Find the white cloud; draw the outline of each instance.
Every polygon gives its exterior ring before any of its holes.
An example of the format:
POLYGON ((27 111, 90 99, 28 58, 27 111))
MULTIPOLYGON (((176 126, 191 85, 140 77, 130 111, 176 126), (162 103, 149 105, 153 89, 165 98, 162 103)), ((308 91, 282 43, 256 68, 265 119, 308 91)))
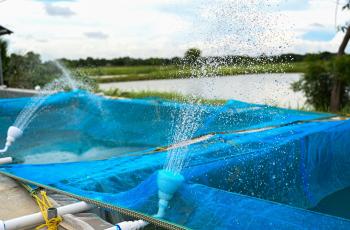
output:
POLYGON ((93 32, 88 32, 84 33, 86 37, 94 39, 106 39, 108 38, 108 34, 102 33, 104 32, 96 31, 91 31, 93 32))
POLYGON ((46 11, 48 15, 52 16, 56 16, 69 17, 74 15, 75 13, 68 7, 63 7, 55 5, 50 3, 46 3, 45 6, 45 11, 46 11))

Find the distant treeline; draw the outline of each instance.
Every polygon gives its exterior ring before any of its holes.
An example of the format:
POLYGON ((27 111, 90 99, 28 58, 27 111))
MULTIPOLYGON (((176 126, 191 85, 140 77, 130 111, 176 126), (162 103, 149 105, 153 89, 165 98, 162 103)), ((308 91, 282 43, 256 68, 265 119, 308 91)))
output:
MULTIPOLYGON (((93 67, 116 66, 148 66, 171 65, 181 65, 185 63, 184 58, 180 57, 166 58, 148 58, 142 59, 140 58, 122 57, 110 59, 102 58, 98 58, 86 57, 88 58, 73 60, 64 58, 60 59, 65 65, 72 68, 83 67, 93 67)), ((315 54, 303 54, 305 55, 291 53, 274 56, 269 56, 263 55, 258 57, 240 56, 234 56, 208 57, 200 57, 199 60, 203 62, 213 62, 213 61, 227 65, 247 64, 272 63, 283 63, 300 62, 310 60, 328 60, 335 56, 335 53, 325 52, 315 54)))

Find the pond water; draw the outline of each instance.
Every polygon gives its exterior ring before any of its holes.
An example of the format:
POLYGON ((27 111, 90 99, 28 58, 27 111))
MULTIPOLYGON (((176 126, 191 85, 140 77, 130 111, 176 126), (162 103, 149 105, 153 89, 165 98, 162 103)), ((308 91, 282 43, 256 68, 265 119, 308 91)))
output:
POLYGON ((291 88, 291 84, 299 79, 302 74, 296 73, 291 74, 252 74, 229 76, 222 77, 185 79, 155 80, 126 82, 108 83, 100 84, 100 88, 104 90, 118 88, 123 91, 138 91, 145 90, 167 92, 176 92, 188 95, 190 94, 210 99, 234 99, 251 103, 266 104, 283 107, 292 108, 300 108, 305 106, 305 98, 303 94, 299 92, 294 92, 291 88))

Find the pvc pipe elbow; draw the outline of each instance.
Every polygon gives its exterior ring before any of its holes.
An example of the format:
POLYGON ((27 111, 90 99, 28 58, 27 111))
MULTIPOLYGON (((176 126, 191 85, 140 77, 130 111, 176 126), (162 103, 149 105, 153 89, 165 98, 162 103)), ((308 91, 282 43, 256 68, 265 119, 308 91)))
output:
MULTIPOLYGON (((5 146, 3 149, 0 149, 0 153, 5 153, 8 149, 8 147, 7 142, 5 146)), ((1 229, 0 228, 0 230, 1 230, 1 229)))

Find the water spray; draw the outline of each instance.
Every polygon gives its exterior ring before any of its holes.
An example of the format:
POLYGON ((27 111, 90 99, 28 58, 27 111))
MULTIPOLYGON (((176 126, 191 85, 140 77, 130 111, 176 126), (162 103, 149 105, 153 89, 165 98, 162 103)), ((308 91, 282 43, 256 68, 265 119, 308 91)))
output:
POLYGON ((72 77, 70 72, 62 65, 58 62, 54 62, 58 69, 59 68, 62 73, 61 77, 58 79, 56 79, 48 84, 41 90, 39 90, 38 95, 31 98, 29 101, 19 114, 16 119, 13 125, 8 128, 7 137, 5 147, 2 149, 0 149, 0 154, 6 152, 16 139, 22 136, 23 132, 27 127, 33 119, 35 119, 43 104, 50 96, 58 91, 63 90, 67 87, 72 88, 73 92, 78 90, 78 86, 83 86, 78 84, 72 77))
POLYGON ((13 143, 14 143, 16 139, 22 136, 23 132, 22 130, 15 126, 11 126, 8 128, 6 141, 5 146, 3 149, 0 149, 0 153, 5 153, 12 144, 13 143))
MULTIPOLYGON (((159 200, 158 205, 158 212, 153 216, 156 218, 164 218, 165 214, 169 202, 173 197, 176 192, 182 184, 184 180, 184 178, 181 174, 177 173, 167 170, 160 170, 157 175, 158 195, 159 200)), ((118 224, 114 227, 105 230, 135 230, 143 228, 149 224, 148 222, 141 220, 137 220, 135 221, 125 221, 118 224)))

